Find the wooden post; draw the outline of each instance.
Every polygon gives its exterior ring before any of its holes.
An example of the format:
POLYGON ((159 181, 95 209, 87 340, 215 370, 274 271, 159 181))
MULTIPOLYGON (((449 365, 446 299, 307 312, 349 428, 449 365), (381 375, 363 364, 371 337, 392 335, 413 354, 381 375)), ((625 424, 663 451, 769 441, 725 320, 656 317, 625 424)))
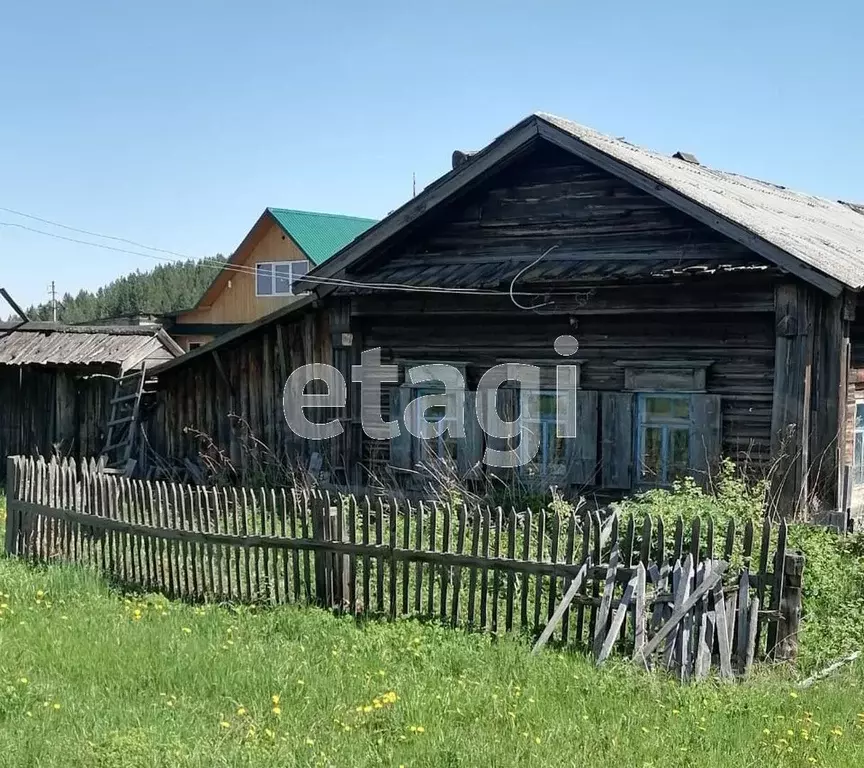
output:
POLYGON ((784 576, 780 601, 780 612, 782 617, 778 622, 775 660, 780 661, 795 661, 798 651, 798 636, 801 612, 802 598, 802 577, 805 561, 803 553, 799 552, 789 552, 785 555, 784 576))
POLYGON ((20 515, 16 506, 19 489, 18 467, 16 459, 11 456, 7 458, 6 487, 7 513, 6 526, 5 553, 11 556, 17 554, 17 544, 19 537, 20 515))
POLYGON ((815 325, 813 334, 812 382, 810 452, 810 461, 808 485, 811 495, 818 499, 821 507, 831 509, 842 507, 842 475, 840 471, 845 443, 846 362, 849 339, 849 322, 844 319, 844 308, 848 299, 844 295, 834 298, 822 295, 816 298, 815 325))
POLYGON ((803 509, 808 498, 807 479, 810 455, 810 414, 814 303, 810 287, 797 283, 784 283, 777 286, 775 292, 775 362, 771 430, 771 454, 774 465, 772 496, 779 512, 785 517, 793 517, 799 509, 803 509))

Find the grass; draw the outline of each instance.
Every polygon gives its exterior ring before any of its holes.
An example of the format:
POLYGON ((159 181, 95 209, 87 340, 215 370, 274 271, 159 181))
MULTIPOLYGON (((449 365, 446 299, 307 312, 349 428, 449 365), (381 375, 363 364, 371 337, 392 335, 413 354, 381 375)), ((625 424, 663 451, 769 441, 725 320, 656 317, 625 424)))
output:
MULTIPOLYGON (((786 670, 771 670, 739 685, 705 684, 682 686, 618 661, 599 672, 581 655, 549 652, 531 658, 528 646, 514 638, 493 639, 411 621, 361 624, 317 610, 289 607, 272 610, 185 605, 157 596, 124 596, 109 588, 95 573, 70 567, 34 567, 0 557, 0 766, 364 766, 585 765, 597 762, 624 767, 713 765, 760 766, 854 766, 864 760, 864 663, 806 690, 796 690, 786 670)), ((821 555, 811 558, 810 643, 831 631, 833 613, 860 595, 857 571, 841 591, 828 588, 840 564, 853 562, 819 531, 805 547, 821 555)))
POLYGON ((130 599, 113 592, 93 573, 66 567, 37 568, 0 558, 0 764, 7 766, 186 766, 337 765, 363 766, 584 765, 598 759, 624 766, 690 766, 697 762, 719 765, 852 766, 864 759, 864 665, 859 664, 840 677, 799 693, 778 673, 735 686, 713 683, 683 686, 637 671, 623 662, 598 672, 584 657, 552 652, 531 658, 525 645, 508 638, 499 641, 414 622, 360 624, 313 609, 285 608, 270 611, 188 606, 153 596, 130 599))

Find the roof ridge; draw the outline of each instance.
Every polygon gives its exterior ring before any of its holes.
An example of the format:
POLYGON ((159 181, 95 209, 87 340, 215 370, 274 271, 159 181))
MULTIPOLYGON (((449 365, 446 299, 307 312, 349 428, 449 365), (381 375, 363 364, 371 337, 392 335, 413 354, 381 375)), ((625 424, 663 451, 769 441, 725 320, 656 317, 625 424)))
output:
POLYGON ((363 221, 370 221, 377 222, 378 220, 373 218, 357 216, 349 214, 344 214, 328 212, 302 210, 298 209, 281 208, 273 206, 267 206, 268 213, 277 211, 281 213, 289 213, 307 215, 363 221))

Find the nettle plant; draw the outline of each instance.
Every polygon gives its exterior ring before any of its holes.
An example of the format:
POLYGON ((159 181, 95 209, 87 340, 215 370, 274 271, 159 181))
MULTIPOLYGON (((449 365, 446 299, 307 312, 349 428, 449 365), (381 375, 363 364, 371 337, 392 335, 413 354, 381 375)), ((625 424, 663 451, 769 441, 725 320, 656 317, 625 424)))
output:
POLYGON ((744 476, 730 459, 724 459, 717 477, 712 478, 711 487, 706 491, 691 476, 675 480, 670 488, 651 489, 624 500, 621 504, 621 511, 625 514, 632 514, 638 518, 648 515, 673 523, 680 516, 686 525, 697 517, 714 519, 716 524, 723 524, 731 520, 742 524, 750 520, 761 521, 769 489, 768 479, 752 480, 744 476))

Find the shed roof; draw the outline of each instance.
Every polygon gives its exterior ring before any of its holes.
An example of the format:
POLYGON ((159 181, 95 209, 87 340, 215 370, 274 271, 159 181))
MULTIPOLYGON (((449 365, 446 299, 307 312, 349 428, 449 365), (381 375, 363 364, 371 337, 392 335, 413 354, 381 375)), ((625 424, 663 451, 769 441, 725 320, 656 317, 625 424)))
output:
POLYGON ((412 226, 440 206, 447 204, 538 140, 546 140, 644 190, 781 267, 833 295, 838 295, 843 285, 857 290, 864 287, 864 217, 861 206, 792 191, 781 186, 716 169, 646 149, 551 114, 537 113, 526 118, 374 226, 317 269, 299 285, 301 290, 315 288, 320 295, 337 289, 332 285, 317 283, 316 278, 341 277, 346 269, 357 265, 406 228, 412 226))
POLYGON ((162 329, 131 326, 67 326, 51 323, 36 322, 16 323, 0 323, 0 365, 15 366, 31 365, 62 366, 117 365, 123 368, 135 365, 161 349, 175 356, 182 354, 182 350, 162 329))

